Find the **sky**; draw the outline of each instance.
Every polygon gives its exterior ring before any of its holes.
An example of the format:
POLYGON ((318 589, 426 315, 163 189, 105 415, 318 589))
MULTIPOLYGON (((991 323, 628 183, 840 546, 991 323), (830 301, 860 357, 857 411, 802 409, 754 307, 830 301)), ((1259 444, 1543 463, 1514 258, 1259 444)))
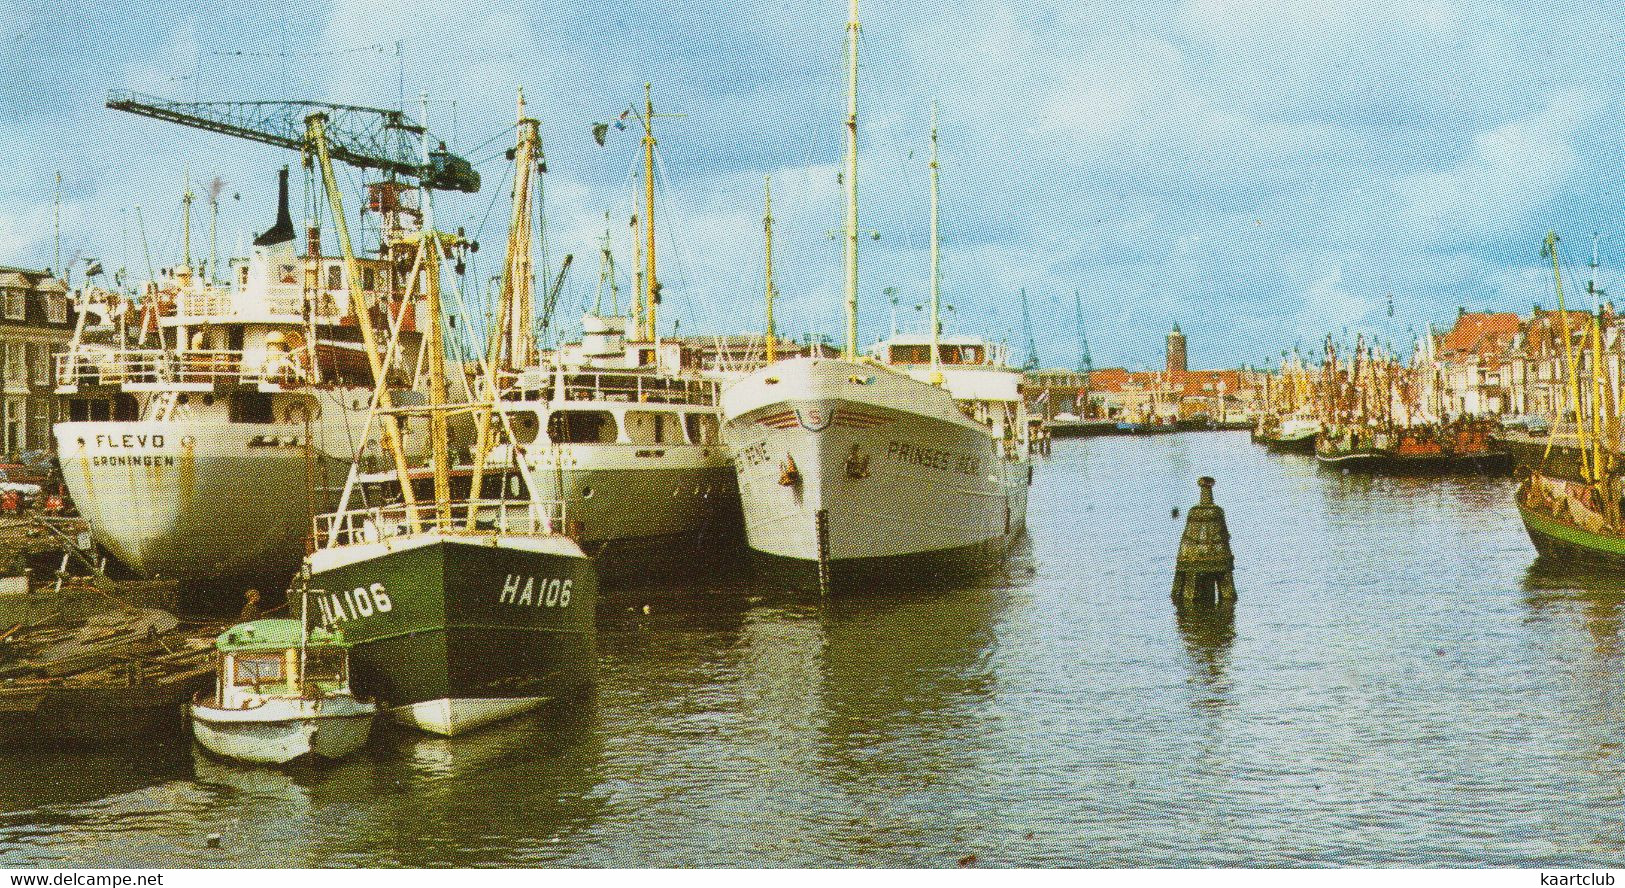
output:
MULTIPOLYGON (((1625 9, 1618 3, 1371 2, 1244 0, 897 3, 864 0, 860 46, 860 328, 870 342, 896 325, 920 331, 928 286, 930 104, 939 104, 945 330, 1008 341, 1017 364, 1028 357, 1020 294, 1025 287, 1039 360, 1047 367, 1078 363, 1077 293, 1095 366, 1158 366, 1165 332, 1177 321, 1189 339, 1192 366, 1261 365, 1293 347, 1361 331, 1406 351, 1416 330, 1449 325, 1459 309, 1521 311, 1554 302, 1551 270, 1538 249, 1548 229, 1564 237, 1565 273, 1584 279, 1593 232, 1601 235, 1599 284, 1608 289, 1625 263, 1620 174, 1625 9)), ((462 227, 487 247, 468 270, 470 290, 500 267, 516 89, 522 88, 544 138, 547 268, 574 254, 560 313, 572 316, 596 295, 599 238, 609 227, 625 294, 638 146, 631 130, 594 145, 591 124, 615 118, 651 81, 660 122, 659 261, 665 293, 661 329, 695 335, 761 330, 763 179, 772 176, 777 326, 782 334, 842 331, 840 242, 845 3, 765 0, 635 2, 380 0, 101 3, 78 0, 0 0, 0 264, 45 267, 55 263, 53 179, 61 172, 61 254, 145 274, 141 232, 158 266, 179 261, 183 182, 223 181, 219 236, 224 254, 272 222, 276 168, 298 160, 293 153, 103 108, 108 89, 130 89, 178 100, 223 101, 295 98, 386 107, 428 96, 430 129, 483 172, 480 194, 436 196, 439 227, 462 227)), ((193 249, 205 250, 206 215, 198 202, 193 249)), ((360 179, 346 173, 353 208, 360 179)))

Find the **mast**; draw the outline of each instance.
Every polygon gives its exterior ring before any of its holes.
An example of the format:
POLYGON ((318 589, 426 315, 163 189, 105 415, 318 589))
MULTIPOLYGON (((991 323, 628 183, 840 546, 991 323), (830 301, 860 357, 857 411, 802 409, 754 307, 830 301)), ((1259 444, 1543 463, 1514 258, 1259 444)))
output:
MULTIPOLYGON (((444 351, 440 289, 440 274, 443 255, 440 235, 435 226, 431 190, 423 186, 420 178, 420 188, 423 225, 420 235, 420 256, 426 275, 426 311, 429 319, 425 345, 429 359, 430 387, 429 395, 431 451, 433 461, 435 506, 438 527, 449 527, 451 512, 449 481, 449 452, 444 351)), ((424 169, 430 168, 427 95, 420 95, 423 126, 421 137, 421 160, 424 169)), ((410 487, 410 478, 401 477, 402 488, 410 487)), ((521 92, 520 105, 522 111, 523 101, 521 92)))
POLYGON ((774 291, 772 276, 772 228, 773 218, 771 212, 771 176, 765 178, 764 238, 765 260, 765 301, 766 307, 765 324, 765 361, 770 364, 776 361, 776 334, 773 315, 774 291))
POLYGON ((1560 263, 1556 250, 1557 234, 1550 230, 1546 238, 1544 251, 1552 262, 1560 325, 1564 348, 1570 401, 1574 406, 1576 431, 1578 439, 1583 480, 1588 483, 1596 480, 1591 462, 1587 459, 1588 445, 1585 424, 1580 405, 1580 393, 1569 325, 1563 296, 1560 263))
MULTIPOLYGON (((506 366, 516 369, 527 366, 534 348, 533 315, 533 272, 531 254, 530 219, 531 176, 536 146, 539 141, 539 124, 535 119, 526 117, 523 92, 520 88, 517 101, 517 138, 511 218, 503 285, 505 304, 501 311, 504 320, 512 321, 507 327, 506 366)), ((500 359, 496 362, 499 367, 505 366, 500 359)), ((499 319, 499 330, 504 330, 499 319)))
MULTIPOLYGON (((219 181, 217 178, 210 190, 209 262, 206 279, 211 280, 218 278, 218 260, 217 237, 219 181)), ((314 346, 314 338, 310 341, 314 346)))
POLYGON ((933 385, 940 385, 943 381, 940 359, 940 254, 939 231, 939 182, 937 106, 933 101, 931 113, 930 194, 930 379, 933 385))
POLYGON ((67 280, 61 265, 60 213, 61 199, 61 187, 62 175, 58 170, 55 175, 55 185, 53 197, 54 246, 53 273, 61 275, 67 280))
MULTIPOLYGON (((634 282, 633 295, 629 302, 629 311, 632 324, 632 340, 637 341, 642 340, 642 305, 644 296, 643 285, 643 270, 640 240, 641 234, 638 215, 634 212, 630 219, 631 236, 633 252, 633 272, 634 282)), ((634 194, 634 206, 637 201, 634 194)))
POLYGON ((183 263, 190 274, 192 268, 190 245, 191 221, 191 205, 194 199, 190 181, 189 167, 185 177, 185 185, 182 198, 183 206, 183 263))
POLYGON ((653 157, 656 144, 652 126, 653 113, 651 93, 651 83, 645 83, 645 112, 643 116, 644 134, 642 141, 644 164, 646 255, 644 306, 644 319, 648 341, 654 342, 657 337, 657 317, 656 306, 659 300, 659 287, 656 272, 654 192, 653 157))
POLYGON ((856 360, 858 352, 857 313, 857 253, 858 231, 857 176, 857 126, 858 38, 860 28, 858 18, 858 0, 849 0, 848 45, 848 97, 846 121, 846 150, 844 179, 846 220, 844 261, 845 289, 846 336, 843 354, 845 360, 856 360))

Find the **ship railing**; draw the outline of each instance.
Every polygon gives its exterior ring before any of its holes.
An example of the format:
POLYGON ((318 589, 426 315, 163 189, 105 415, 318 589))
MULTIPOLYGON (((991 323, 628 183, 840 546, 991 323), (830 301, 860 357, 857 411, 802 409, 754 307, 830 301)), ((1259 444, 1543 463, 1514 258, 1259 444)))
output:
POLYGON ((544 501, 480 499, 450 501, 443 510, 432 503, 418 503, 409 507, 403 503, 317 515, 312 527, 317 545, 345 545, 376 542, 423 532, 436 531, 447 534, 490 533, 513 535, 566 535, 575 529, 566 521, 565 503, 557 500, 544 501), (473 529, 468 528, 470 514, 474 517, 473 529))
POLYGON ((272 356, 261 366, 246 365, 242 350, 190 350, 179 353, 160 349, 102 350, 85 349, 56 355, 56 383, 60 386, 132 385, 212 385, 219 383, 249 384, 296 381, 303 374, 295 361, 286 356, 272 356))
POLYGON ((229 290, 208 289, 200 291, 187 291, 180 294, 177 300, 176 315, 183 318, 196 319, 200 318, 227 319, 239 317, 288 316, 301 316, 304 311, 304 299, 301 292, 261 294, 251 301, 256 304, 244 305, 239 301, 236 294, 229 290))
POLYGON ((576 371, 563 374, 541 373, 504 374, 499 381, 502 400, 526 400, 608 401, 634 403, 664 403, 716 406, 718 399, 719 386, 714 380, 684 377, 657 377, 634 373, 576 371))

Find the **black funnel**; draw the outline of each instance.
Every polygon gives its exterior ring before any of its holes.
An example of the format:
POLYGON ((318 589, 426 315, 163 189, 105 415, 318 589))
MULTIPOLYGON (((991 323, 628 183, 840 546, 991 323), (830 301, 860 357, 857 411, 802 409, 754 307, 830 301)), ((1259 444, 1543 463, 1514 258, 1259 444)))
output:
POLYGON ((279 187, 278 212, 275 224, 253 241, 254 246, 270 246, 294 240, 294 233, 289 208, 289 169, 285 166, 279 171, 279 187))

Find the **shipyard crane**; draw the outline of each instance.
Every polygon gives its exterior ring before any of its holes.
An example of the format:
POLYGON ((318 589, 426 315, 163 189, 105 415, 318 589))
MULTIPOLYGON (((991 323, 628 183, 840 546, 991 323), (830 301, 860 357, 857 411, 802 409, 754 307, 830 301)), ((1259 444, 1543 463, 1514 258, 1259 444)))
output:
POLYGON ((1028 298, 1025 288, 1020 288, 1020 297, 1023 327, 1026 339, 1027 357, 1021 369, 1029 373, 1036 371, 1040 367, 1030 314, 1028 298))
POLYGON ((323 114, 331 159, 364 169, 374 169, 418 181, 427 189, 473 193, 480 189, 480 176, 467 160, 441 147, 428 153, 426 163, 419 146, 426 129, 401 111, 304 100, 221 102, 178 102, 125 90, 110 91, 105 104, 109 108, 301 152, 313 152, 307 120, 314 115, 323 114))

